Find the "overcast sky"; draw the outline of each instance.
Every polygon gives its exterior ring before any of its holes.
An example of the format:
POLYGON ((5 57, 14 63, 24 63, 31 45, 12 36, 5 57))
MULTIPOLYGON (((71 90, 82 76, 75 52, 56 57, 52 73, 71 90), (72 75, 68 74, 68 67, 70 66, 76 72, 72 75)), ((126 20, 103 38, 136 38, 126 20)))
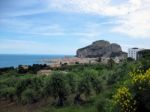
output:
POLYGON ((0 54, 75 54, 77 49, 85 46, 91 43, 96 40, 107 40, 112 43, 116 43, 120 44, 123 50, 127 51, 128 48, 135 47, 146 48, 150 48, 150 0, 0 0, 0 54))

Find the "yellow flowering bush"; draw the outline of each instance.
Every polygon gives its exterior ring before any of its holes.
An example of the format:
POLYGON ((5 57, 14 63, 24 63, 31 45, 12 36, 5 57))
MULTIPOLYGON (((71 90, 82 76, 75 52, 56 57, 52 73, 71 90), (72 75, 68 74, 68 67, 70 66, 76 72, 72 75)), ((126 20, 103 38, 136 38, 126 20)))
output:
POLYGON ((130 73, 130 74, 132 78, 132 83, 136 90, 141 90, 139 91, 150 88, 150 69, 149 69, 144 73, 140 73, 142 72, 136 73, 130 73))
POLYGON ((128 88, 124 87, 118 89, 116 94, 113 96, 114 100, 114 104, 118 107, 116 108, 119 109, 119 112, 135 112, 136 110, 136 100, 135 102, 131 93, 130 93, 128 88))
POLYGON ((130 86, 130 90, 128 87, 123 87, 119 88, 114 96, 113 95, 114 104, 117 108, 119 112, 138 112, 136 111, 141 112, 146 111, 148 110, 149 112, 149 106, 145 106, 150 103, 148 99, 145 100, 145 98, 149 98, 150 97, 149 93, 150 89, 150 69, 148 69, 145 73, 138 71, 139 72, 134 72, 130 73, 131 78, 130 81, 132 83, 127 84, 130 86), (131 90, 132 92, 132 93, 130 92, 131 90), (143 107, 140 106, 143 105, 143 107), (143 108, 142 109, 142 110, 139 109, 143 108))

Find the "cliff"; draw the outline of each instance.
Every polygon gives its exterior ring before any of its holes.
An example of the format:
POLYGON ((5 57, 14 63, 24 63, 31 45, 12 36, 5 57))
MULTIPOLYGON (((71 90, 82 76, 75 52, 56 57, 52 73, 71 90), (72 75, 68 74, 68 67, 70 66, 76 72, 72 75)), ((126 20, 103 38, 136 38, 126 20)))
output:
POLYGON ((125 57, 126 55, 126 53, 124 52, 122 52, 121 46, 115 43, 110 44, 112 43, 109 42, 104 40, 98 40, 100 41, 96 41, 92 43, 92 44, 88 46, 77 50, 77 57, 84 58, 88 58, 103 57, 125 57))

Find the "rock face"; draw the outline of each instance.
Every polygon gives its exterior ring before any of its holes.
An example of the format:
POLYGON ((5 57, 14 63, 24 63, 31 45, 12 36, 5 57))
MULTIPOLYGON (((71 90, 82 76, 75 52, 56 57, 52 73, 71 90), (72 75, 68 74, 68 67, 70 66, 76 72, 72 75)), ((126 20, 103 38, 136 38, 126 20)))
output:
POLYGON ((121 46, 115 43, 110 44, 112 43, 109 42, 104 40, 100 40, 95 42, 94 42, 90 45, 88 46, 77 50, 77 57, 84 58, 88 58, 103 57, 117 57, 115 56, 119 57, 123 56, 123 58, 126 54, 123 52, 122 51, 121 46))

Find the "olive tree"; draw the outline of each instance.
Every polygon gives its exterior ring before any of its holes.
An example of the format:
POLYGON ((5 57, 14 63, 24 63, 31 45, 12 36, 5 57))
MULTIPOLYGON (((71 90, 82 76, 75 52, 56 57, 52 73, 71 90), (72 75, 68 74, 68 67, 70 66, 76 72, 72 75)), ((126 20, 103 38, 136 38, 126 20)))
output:
POLYGON ((50 84, 50 88, 51 94, 55 99, 59 99, 57 101, 57 105, 59 106, 63 106, 64 104, 65 99, 66 101, 66 97, 70 92, 70 88, 65 77, 65 74, 61 72, 55 72, 51 75, 50 84))
POLYGON ((78 90, 77 95, 76 95, 74 100, 76 100, 73 102, 77 103, 81 103, 82 101, 81 96, 80 98, 81 94, 84 94, 87 98, 90 94, 91 95, 92 92, 95 92, 97 95, 102 89, 101 82, 98 76, 98 72, 92 69, 88 69, 90 70, 86 70, 84 71, 82 76, 80 80, 79 81, 78 86, 78 90))

